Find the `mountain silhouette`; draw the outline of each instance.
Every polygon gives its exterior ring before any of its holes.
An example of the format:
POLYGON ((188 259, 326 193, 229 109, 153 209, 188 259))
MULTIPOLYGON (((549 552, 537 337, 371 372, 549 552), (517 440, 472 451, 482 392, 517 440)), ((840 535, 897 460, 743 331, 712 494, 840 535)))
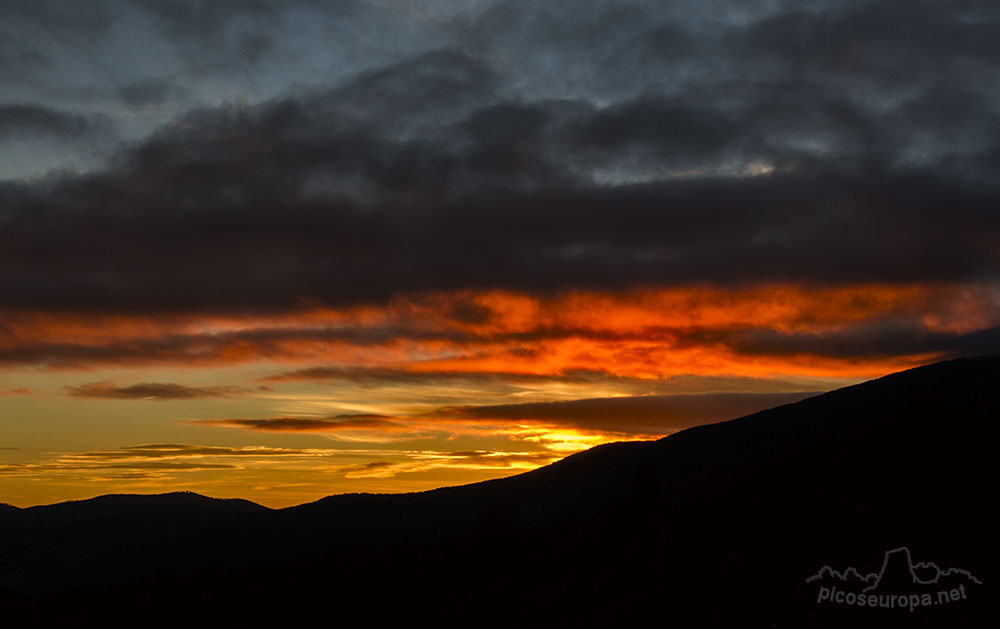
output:
POLYGON ((193 492, 173 492, 168 494, 147 495, 111 494, 83 500, 31 507, 21 510, 11 519, 11 523, 19 522, 25 525, 50 525, 82 522, 99 518, 148 517, 162 515, 185 515, 199 517, 242 514, 261 511, 267 508, 247 500, 237 499, 216 499, 203 496, 193 492))
MULTIPOLYGON (((405 622, 421 614, 444 626, 631 626, 649 621, 686 626, 838 627, 848 623, 963 627, 985 611, 986 595, 973 587, 962 602, 887 618, 879 611, 816 606, 815 586, 805 579, 827 565, 857 566, 858 577, 878 571, 885 549, 906 547, 940 565, 964 567, 988 584, 993 566, 988 554, 996 522, 990 507, 993 447, 987 430, 1000 414, 1000 356, 956 359, 906 371, 730 421, 689 429, 657 441, 603 445, 516 477, 404 495, 342 494, 291 508, 272 510, 244 501, 216 500, 188 493, 153 496, 112 496, 51 506, 0 510, 0 608, 9 618, 62 619, 113 612, 135 618, 192 617, 230 622, 286 618, 288 612, 334 614, 339 622, 405 622)), ((902 555, 888 560, 880 578, 886 585, 935 571, 902 555)))

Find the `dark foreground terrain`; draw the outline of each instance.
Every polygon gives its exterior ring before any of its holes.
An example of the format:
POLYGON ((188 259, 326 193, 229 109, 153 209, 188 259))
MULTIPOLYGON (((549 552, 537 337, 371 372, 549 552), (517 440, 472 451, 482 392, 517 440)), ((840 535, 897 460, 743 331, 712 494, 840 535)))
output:
POLYGON ((438 626, 611 627, 748 627, 980 626, 994 615, 994 444, 986 428, 1000 419, 1000 356, 953 360, 904 372, 732 421, 687 430, 658 441, 604 445, 536 471, 500 480, 409 495, 342 495, 287 509, 270 510, 246 501, 211 499, 188 493, 153 496, 113 496, 27 509, 0 508, 0 619, 24 622, 95 620, 109 624, 293 622, 318 617, 331 626, 413 624, 418 617, 438 626))

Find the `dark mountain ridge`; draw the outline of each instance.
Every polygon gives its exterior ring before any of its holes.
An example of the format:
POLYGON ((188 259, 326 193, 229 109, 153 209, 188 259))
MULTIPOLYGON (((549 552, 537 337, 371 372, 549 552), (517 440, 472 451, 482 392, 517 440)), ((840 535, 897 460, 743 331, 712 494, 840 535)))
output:
POLYGON ((242 499, 218 499, 208 497, 189 491, 150 495, 132 494, 109 494, 88 499, 28 507, 21 510, 12 506, 11 519, 4 523, 30 525, 59 525, 85 521, 96 518, 110 518, 136 516, 175 515, 185 514, 200 515, 241 514, 267 510, 264 506, 242 499))

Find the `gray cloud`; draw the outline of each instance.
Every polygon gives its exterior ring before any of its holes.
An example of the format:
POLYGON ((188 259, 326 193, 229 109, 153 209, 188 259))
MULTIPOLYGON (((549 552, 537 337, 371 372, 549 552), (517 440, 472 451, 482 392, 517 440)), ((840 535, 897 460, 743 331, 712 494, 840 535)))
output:
POLYGON ((143 383, 122 387, 106 382, 98 382, 83 385, 66 387, 67 391, 72 395, 77 397, 115 399, 155 399, 159 400, 174 399, 187 399, 213 397, 228 397, 248 393, 247 389, 229 386, 217 387, 192 387, 171 383, 143 383))
MULTIPOLYGON (((332 304, 383 299, 396 292, 492 287, 549 292, 568 285, 595 288, 696 282, 986 280, 995 276, 997 217, 991 210, 996 185, 988 181, 964 182, 931 170, 901 170, 871 163, 865 172, 841 163, 817 165, 792 152, 785 156, 795 169, 760 177, 705 176, 625 185, 595 185, 559 163, 559 133, 539 139, 524 134, 492 146, 490 139, 512 123, 510 115, 495 119, 491 134, 472 137, 457 126, 455 139, 432 143, 386 139, 290 100, 260 109, 204 112, 162 132, 125 159, 118 173, 70 180, 42 189, 6 186, 3 231, 15 245, 4 251, 4 305, 31 308, 162 310, 288 309, 305 299, 332 304)), ((671 138, 652 135, 642 142, 670 152, 671 138)), ((628 127, 612 135, 628 146, 628 127)), ((669 119, 670 109, 649 113, 669 119)))
POLYGON ((6 32, 4 37, 0 37, 0 76, 7 80, 16 81, 23 81, 30 78, 31 74, 52 62, 46 53, 36 45, 26 40, 23 36, 19 37, 12 33, 6 32))
POLYGON ((157 77, 159 78, 146 78, 134 81, 122 86, 118 90, 118 94, 125 103, 134 107, 143 107, 162 106, 168 104, 172 101, 182 99, 189 95, 189 90, 179 86, 169 78, 157 77))
POLYGON ((114 133, 112 125, 106 115, 82 115, 52 109, 34 104, 0 104, 0 138, 11 138, 37 136, 62 140, 77 140, 92 136, 108 136, 114 133))

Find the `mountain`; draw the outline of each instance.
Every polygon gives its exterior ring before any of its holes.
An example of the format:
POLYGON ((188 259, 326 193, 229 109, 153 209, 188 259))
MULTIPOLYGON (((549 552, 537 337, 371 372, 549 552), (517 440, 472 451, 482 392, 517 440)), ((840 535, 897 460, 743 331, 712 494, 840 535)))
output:
POLYGON ((984 612, 987 594, 971 582, 960 601, 916 609, 873 609, 819 602, 823 585, 806 581, 827 565, 853 566, 858 574, 878 573, 887 550, 906 547, 922 560, 962 568, 985 584, 993 582, 992 445, 987 427, 1000 416, 1000 356, 958 359, 910 370, 731 421, 689 429, 655 442, 607 444, 515 477, 408 495, 342 495, 275 511, 242 501, 218 501, 191 494, 111 497, 0 513, 0 611, 40 618, 72 613, 193 614, 225 620, 283 618, 288 612, 333 614, 341 622, 401 622, 423 615, 442 625, 629 626, 649 621, 686 626, 830 627, 874 624, 962 627, 984 612))
POLYGON ((243 514, 261 511, 267 508, 247 500, 237 499, 216 499, 203 496, 193 492, 175 492, 159 495, 141 495, 111 494, 84 500, 37 506, 21 509, 7 505, 7 519, 0 522, 10 525, 35 526, 65 525, 97 519, 162 516, 182 516, 199 517, 243 514))

